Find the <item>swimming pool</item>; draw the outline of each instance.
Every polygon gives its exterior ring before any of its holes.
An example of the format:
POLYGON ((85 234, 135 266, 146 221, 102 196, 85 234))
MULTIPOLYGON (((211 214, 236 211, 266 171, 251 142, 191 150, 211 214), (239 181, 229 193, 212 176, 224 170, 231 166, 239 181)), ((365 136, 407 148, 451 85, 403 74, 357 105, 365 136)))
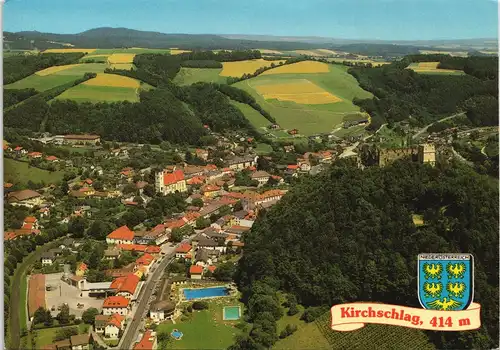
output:
POLYGON ((228 296, 229 294, 227 287, 223 286, 218 286, 216 287, 203 288, 191 289, 183 289, 184 297, 185 295, 186 300, 189 300, 205 298, 228 296))
POLYGON ((238 320, 241 316, 241 311, 240 306, 229 306, 223 308, 223 319, 226 320, 238 320))

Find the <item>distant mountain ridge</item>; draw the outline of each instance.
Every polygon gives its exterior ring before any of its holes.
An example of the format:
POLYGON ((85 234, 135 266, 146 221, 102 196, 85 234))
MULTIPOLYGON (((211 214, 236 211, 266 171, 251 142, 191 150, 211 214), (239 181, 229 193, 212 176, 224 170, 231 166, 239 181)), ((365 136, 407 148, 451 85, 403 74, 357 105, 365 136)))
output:
POLYGON ((4 48, 13 49, 30 49, 34 47, 41 49, 64 47, 63 43, 67 43, 79 48, 108 48, 131 47, 158 48, 203 49, 226 49, 231 50, 258 49, 269 49, 286 51, 324 48, 348 51, 354 47, 370 47, 369 52, 377 52, 376 46, 386 47, 390 45, 402 46, 395 51, 403 53, 413 53, 419 49, 440 49, 448 51, 489 50, 497 50, 497 40, 493 38, 478 39, 403 41, 344 39, 308 36, 301 37, 297 36, 206 34, 165 33, 124 28, 101 27, 90 29, 80 33, 70 34, 45 33, 36 31, 4 32, 4 48))

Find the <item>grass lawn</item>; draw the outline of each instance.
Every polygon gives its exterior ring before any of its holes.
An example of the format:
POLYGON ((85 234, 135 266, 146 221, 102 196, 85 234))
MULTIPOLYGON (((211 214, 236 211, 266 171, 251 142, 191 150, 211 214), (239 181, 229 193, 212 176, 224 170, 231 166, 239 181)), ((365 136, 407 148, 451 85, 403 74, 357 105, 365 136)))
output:
POLYGON ((183 333, 183 337, 179 340, 171 340, 168 347, 174 349, 225 349, 232 344, 236 335, 240 333, 240 330, 233 326, 241 321, 223 321, 223 307, 240 305, 243 310, 243 305, 235 298, 220 298, 220 299, 209 301, 209 310, 194 311, 187 321, 176 321, 176 324, 170 323, 163 323, 157 328, 157 332, 164 332, 171 333, 173 329, 177 329, 183 333))
POLYGON ((118 345, 119 343, 119 339, 103 339, 104 342, 109 346, 114 347, 118 345))
POLYGON ((264 117, 264 116, 247 104, 242 103, 232 100, 231 99, 231 104, 239 109, 255 128, 260 129, 258 128, 270 126, 271 122, 264 117))
POLYGON ((137 102, 139 99, 136 88, 124 87, 94 86, 90 85, 80 84, 67 90, 55 98, 59 100, 70 99, 79 102, 111 102, 124 101, 137 102))
POLYGON ((226 83, 228 77, 223 77, 219 75, 222 70, 221 68, 190 68, 182 67, 179 72, 174 78, 173 82, 179 85, 189 85, 198 82, 205 82, 226 83))
POLYGON ((258 143, 256 147, 255 146, 255 150, 259 155, 262 154, 268 154, 272 152, 273 151, 272 147, 268 144, 264 143, 258 143))
POLYGON ((42 181, 47 184, 54 183, 61 181, 65 173, 59 171, 49 172, 49 171, 29 166, 29 164, 25 162, 18 161, 8 158, 4 158, 4 180, 15 184, 20 183, 26 184, 30 180, 34 182, 38 182, 42 181))
POLYGON ((81 323, 83 324, 81 324, 77 326, 59 327, 44 329, 36 330, 37 338, 36 342, 37 346, 37 349, 39 349, 46 345, 53 343, 57 331, 64 328, 78 327, 79 333, 80 334, 86 333, 88 330, 88 325, 81 323))
POLYGON ((330 72, 325 73, 265 75, 239 82, 233 85, 251 94, 263 108, 272 115, 283 129, 298 129, 300 134, 307 135, 318 133, 328 132, 341 124, 345 115, 358 112, 359 108, 352 103, 353 97, 364 98, 370 98, 372 94, 360 88, 355 78, 346 72, 347 67, 336 65, 329 65, 330 72), (298 79, 306 79, 311 82, 343 100, 336 103, 310 105, 279 101, 275 99, 265 100, 255 89, 256 85, 283 84, 298 79))

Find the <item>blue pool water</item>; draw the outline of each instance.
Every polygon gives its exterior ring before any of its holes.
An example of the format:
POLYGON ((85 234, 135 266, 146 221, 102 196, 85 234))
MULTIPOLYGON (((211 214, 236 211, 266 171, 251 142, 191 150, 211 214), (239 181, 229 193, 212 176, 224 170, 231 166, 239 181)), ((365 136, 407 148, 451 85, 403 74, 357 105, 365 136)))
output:
POLYGON ((232 306, 228 307, 224 307, 223 310, 223 319, 226 320, 237 320, 241 317, 240 312, 241 311, 239 306, 232 306))
POLYGON ((183 334, 183 333, 176 329, 175 329, 171 332, 171 336, 175 338, 176 340, 180 340, 182 338, 183 334))
POLYGON ((204 298, 214 297, 227 296, 229 295, 227 288, 223 286, 218 286, 220 287, 201 288, 193 289, 184 289, 183 292, 186 299, 189 300, 204 298))

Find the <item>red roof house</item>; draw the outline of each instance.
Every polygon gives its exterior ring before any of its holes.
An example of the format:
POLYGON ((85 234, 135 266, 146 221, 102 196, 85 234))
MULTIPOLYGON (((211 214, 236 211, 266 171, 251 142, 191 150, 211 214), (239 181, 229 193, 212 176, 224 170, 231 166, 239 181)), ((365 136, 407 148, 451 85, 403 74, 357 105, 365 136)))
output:
POLYGON ((126 225, 123 226, 115 230, 108 235, 106 240, 108 244, 119 243, 130 242, 130 244, 133 240, 134 236, 134 232, 129 229, 126 225))
POLYGON ((129 306, 129 300, 126 298, 122 296, 110 296, 105 299, 103 303, 103 309, 106 308, 125 308, 129 306))
POLYGON ((155 348, 156 340, 155 336, 152 335, 152 331, 147 329, 140 341, 135 345, 133 349, 136 350, 151 350, 155 348))

